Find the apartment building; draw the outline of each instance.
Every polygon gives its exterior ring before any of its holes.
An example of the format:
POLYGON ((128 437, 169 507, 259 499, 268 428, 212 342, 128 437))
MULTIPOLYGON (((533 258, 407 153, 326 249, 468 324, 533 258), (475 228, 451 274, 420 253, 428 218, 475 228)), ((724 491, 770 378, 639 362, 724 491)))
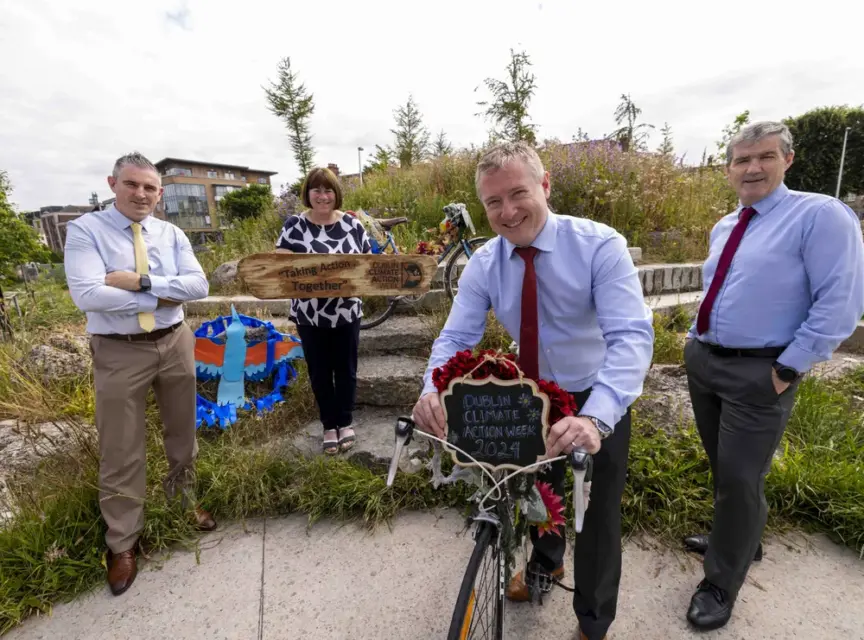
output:
POLYGON ((155 215, 176 225, 187 232, 202 234, 217 231, 220 227, 217 207, 220 200, 228 193, 252 183, 270 185, 270 178, 278 172, 251 169, 246 166, 221 164, 202 161, 173 158, 168 157, 154 164, 161 174, 164 194, 156 209, 155 215))

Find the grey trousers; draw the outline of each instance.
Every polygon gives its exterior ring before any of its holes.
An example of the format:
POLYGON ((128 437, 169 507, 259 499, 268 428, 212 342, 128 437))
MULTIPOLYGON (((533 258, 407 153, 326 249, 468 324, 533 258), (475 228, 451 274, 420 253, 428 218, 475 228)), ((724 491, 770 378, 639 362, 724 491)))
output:
POLYGON ((690 393, 697 427, 712 470, 714 486, 714 520, 704 564, 705 578, 735 598, 744 581, 767 522, 768 507, 764 492, 764 481, 787 424, 798 385, 797 381, 778 396, 772 381, 772 357, 717 356, 698 340, 689 340, 684 351, 690 393))

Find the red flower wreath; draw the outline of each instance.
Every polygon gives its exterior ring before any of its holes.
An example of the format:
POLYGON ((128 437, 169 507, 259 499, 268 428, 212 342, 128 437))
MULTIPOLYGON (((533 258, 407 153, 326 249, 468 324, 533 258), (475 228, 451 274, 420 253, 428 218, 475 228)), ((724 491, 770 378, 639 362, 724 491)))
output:
MULTIPOLYGON (((438 392, 442 393, 446 390, 451 380, 467 376, 475 380, 481 380, 493 376, 503 380, 510 380, 525 377, 518 365, 514 354, 491 350, 481 350, 476 355, 468 349, 457 353, 443 365, 434 369, 432 378, 438 392)), ((550 398, 550 425, 554 424, 566 416, 572 416, 576 414, 578 407, 573 397, 554 382, 541 379, 535 381, 541 391, 550 398)))

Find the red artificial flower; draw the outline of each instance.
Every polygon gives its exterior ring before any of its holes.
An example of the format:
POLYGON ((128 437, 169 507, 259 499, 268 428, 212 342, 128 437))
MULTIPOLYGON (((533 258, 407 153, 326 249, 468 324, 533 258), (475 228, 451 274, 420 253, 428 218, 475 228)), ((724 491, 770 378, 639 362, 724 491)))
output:
POLYGON ((550 532, 561 537, 559 526, 565 524, 564 511, 564 506, 561 497, 554 493, 551 484, 537 481, 535 484, 546 508, 547 516, 546 520, 542 522, 532 522, 531 524, 537 527, 539 538, 550 532))
MULTIPOLYGON (((519 368, 514 354, 491 350, 480 350, 476 355, 469 350, 464 350, 458 352, 443 365, 433 370, 432 379, 439 393, 443 393, 454 378, 460 378, 470 374, 470 379, 479 380, 494 376, 502 380, 513 380, 525 375, 519 368)), ((546 394, 550 402, 549 425, 554 424, 566 416, 576 415, 578 407, 572 395, 558 386, 555 382, 542 379, 535 381, 542 393, 546 394)))

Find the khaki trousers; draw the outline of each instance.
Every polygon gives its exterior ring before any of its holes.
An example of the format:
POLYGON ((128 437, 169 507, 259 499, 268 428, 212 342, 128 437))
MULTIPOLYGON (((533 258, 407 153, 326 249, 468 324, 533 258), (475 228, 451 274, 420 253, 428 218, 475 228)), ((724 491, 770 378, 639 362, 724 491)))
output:
POLYGON ((96 423, 100 447, 100 510, 107 525, 106 544, 114 554, 131 549, 136 543, 144 524, 144 502, 146 494, 146 443, 145 410, 148 391, 154 389, 163 425, 163 439, 169 470, 163 484, 167 497, 172 500, 179 490, 185 499, 191 497, 194 484, 194 462, 198 452, 196 434, 196 379, 194 359, 195 336, 186 323, 156 341, 127 342, 96 335, 91 337, 90 345, 93 358, 96 405, 96 423))

